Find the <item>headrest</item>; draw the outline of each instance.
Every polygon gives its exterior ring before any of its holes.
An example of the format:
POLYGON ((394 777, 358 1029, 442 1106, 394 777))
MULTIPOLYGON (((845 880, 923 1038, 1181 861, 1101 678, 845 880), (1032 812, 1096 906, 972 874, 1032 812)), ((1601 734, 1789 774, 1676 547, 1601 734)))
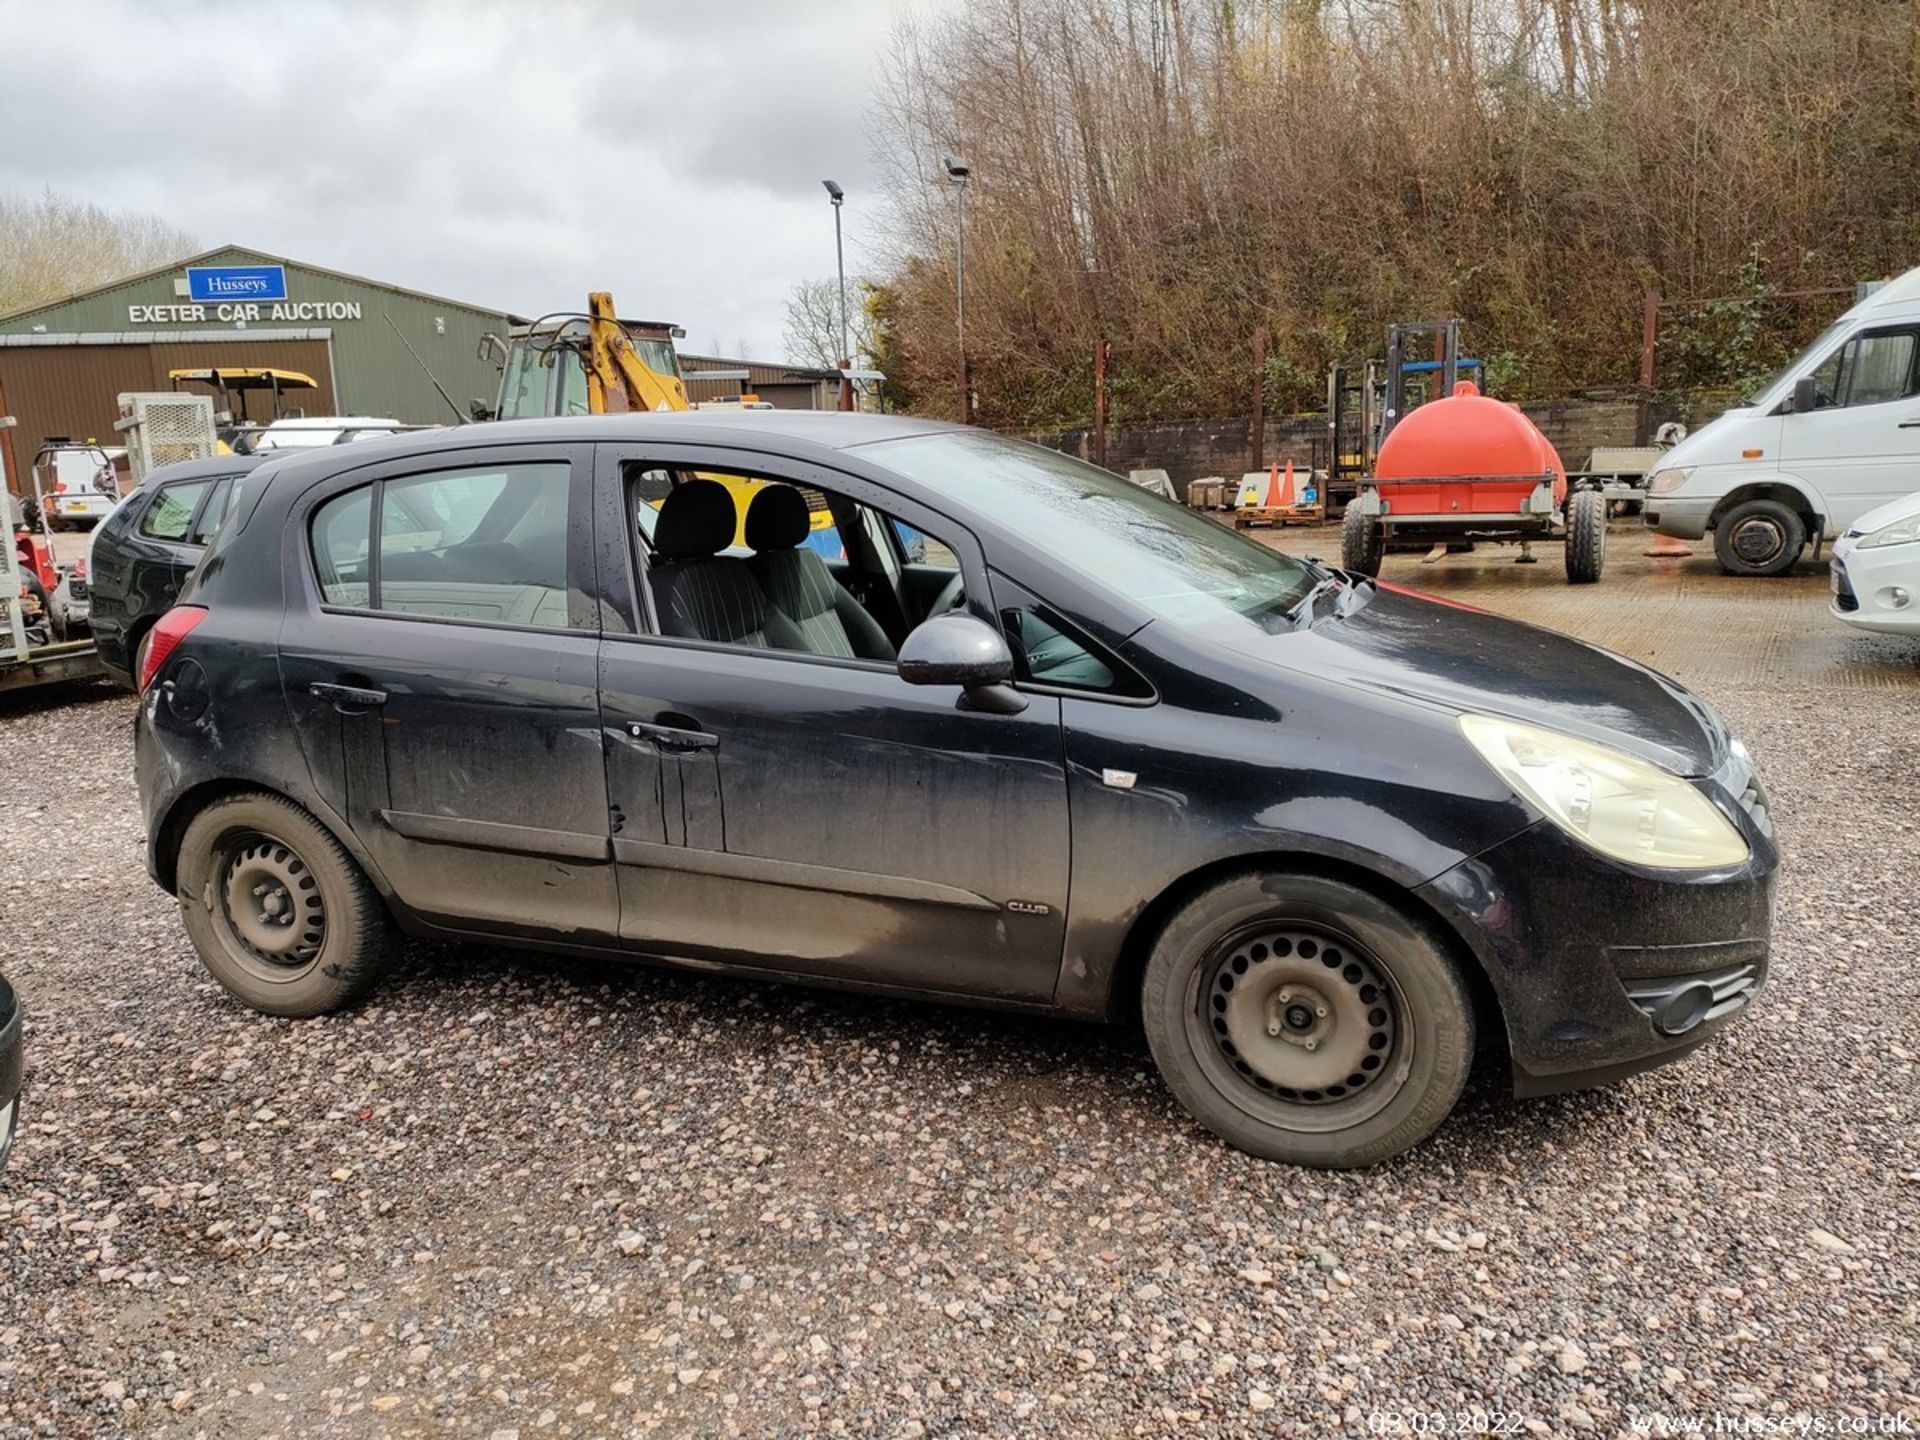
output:
POLYGON ((672 560, 711 557, 729 546, 734 539, 738 517, 730 491, 716 481, 696 478, 674 485, 663 502, 653 536, 653 548, 663 559, 672 560))
POLYGON ((756 551, 792 549, 805 543, 811 528, 811 517, 805 497, 797 490, 785 484, 769 484, 760 489, 749 504, 745 527, 745 542, 756 551))

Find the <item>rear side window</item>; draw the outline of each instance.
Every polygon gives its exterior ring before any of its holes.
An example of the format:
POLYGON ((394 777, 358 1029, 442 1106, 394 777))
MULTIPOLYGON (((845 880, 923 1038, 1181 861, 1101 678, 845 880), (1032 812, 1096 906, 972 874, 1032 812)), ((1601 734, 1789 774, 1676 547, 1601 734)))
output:
POLYGON ((333 497, 315 511, 310 534, 316 573, 325 602, 330 606, 451 619, 553 628, 568 627, 567 566, 569 467, 563 462, 466 469, 384 481, 333 497))
POLYGON ((370 543, 373 487, 369 486, 339 494, 323 504, 315 514, 311 528, 311 541, 315 568, 324 601, 329 605, 350 608, 369 608, 370 592, 370 543))
POLYGON ((230 478, 222 477, 215 482, 212 494, 201 509, 190 538, 192 543, 206 545, 218 528, 229 508, 231 495, 234 483, 230 478))
POLYGON ((182 542, 187 541, 194 512, 213 481, 179 482, 161 487, 141 518, 138 533, 159 540, 182 542))

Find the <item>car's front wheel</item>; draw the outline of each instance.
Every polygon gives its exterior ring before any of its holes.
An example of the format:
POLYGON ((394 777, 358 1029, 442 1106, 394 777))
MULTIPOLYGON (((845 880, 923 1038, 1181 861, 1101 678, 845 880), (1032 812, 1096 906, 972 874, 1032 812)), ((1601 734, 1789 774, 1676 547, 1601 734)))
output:
POLYGON ((1324 1168, 1364 1167, 1401 1153, 1428 1136, 1452 1110, 1469 1075, 1474 1052, 1474 1014, 1465 981, 1441 942, 1425 924, 1366 890, 1321 876, 1256 871, 1220 881, 1189 900, 1166 924, 1149 959, 1143 981, 1143 1021, 1152 1054, 1171 1089, 1192 1115, 1225 1141, 1260 1157, 1324 1168))
POLYGON ((1735 575, 1769 577, 1786 574, 1793 569, 1807 540, 1807 528, 1800 515, 1781 501, 1757 497, 1735 505, 1719 518, 1714 528, 1715 554, 1724 572, 1735 575))
POLYGON ((230 993, 257 1010, 278 1016, 307 1017, 342 1008, 364 996, 391 959, 398 945, 397 933, 379 895, 345 849, 302 809, 274 795, 248 794, 217 800, 193 819, 183 837, 177 863, 177 894, 188 934, 206 968, 230 993))

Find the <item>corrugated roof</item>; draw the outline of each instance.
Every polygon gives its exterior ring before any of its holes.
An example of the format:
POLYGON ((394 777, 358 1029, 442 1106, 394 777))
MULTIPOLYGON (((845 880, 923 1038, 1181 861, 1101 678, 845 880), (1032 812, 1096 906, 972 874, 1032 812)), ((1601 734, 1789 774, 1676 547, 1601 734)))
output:
POLYGON ((779 380, 800 381, 839 381, 840 373, 837 369, 793 365, 786 362, 771 362, 688 354, 682 351, 679 356, 684 378, 699 379, 697 369, 746 369, 753 372, 753 381, 770 382, 779 380))
POLYGON ((527 319, 494 306, 477 305, 310 263, 234 244, 227 244, 145 271, 113 279, 86 290, 0 314, 0 324, 78 303, 113 290, 174 274, 188 267, 214 261, 217 257, 236 255, 347 281, 398 295, 432 302, 491 316, 503 316, 512 323, 525 324, 527 319))

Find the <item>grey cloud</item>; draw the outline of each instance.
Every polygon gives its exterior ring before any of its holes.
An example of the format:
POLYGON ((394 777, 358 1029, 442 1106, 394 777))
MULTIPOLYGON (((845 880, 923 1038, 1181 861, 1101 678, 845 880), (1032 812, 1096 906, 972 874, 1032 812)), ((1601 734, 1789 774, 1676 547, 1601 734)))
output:
POLYGON ((115 208, 153 211, 212 244, 233 241, 463 299, 532 313, 582 305, 587 288, 612 288, 623 310, 680 320, 703 347, 715 335, 777 355, 789 287, 833 269, 831 217, 818 181, 831 175, 849 188, 849 262, 858 268, 879 207, 863 121, 890 27, 908 0, 722 7, 618 4, 321 4, 221 8, 213 30, 204 4, 104 2, 77 7, 0 4, 10 42, 0 52, 0 90, 15 121, 0 131, 0 189, 54 189, 115 208), (99 64, 104 36, 120 61, 99 64))

